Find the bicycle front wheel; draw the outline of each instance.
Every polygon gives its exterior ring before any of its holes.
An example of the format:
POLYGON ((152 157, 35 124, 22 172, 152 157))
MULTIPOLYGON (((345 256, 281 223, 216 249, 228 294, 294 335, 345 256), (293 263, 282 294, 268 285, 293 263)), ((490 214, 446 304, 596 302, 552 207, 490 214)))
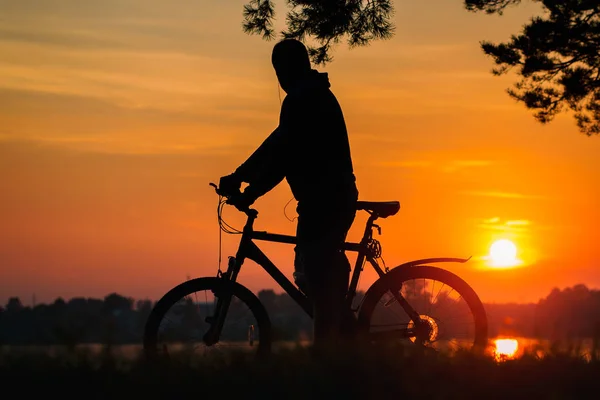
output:
POLYGON ((246 351, 264 355, 270 353, 271 339, 270 319, 260 300, 250 291, 240 284, 219 278, 207 277, 194 279, 180 284, 171 290, 157 302, 146 323, 144 337, 144 351, 147 356, 152 357, 185 351, 203 355, 215 352, 246 351), (219 313, 225 313, 222 328, 217 330, 219 313))
POLYGON ((482 351, 487 346, 488 328, 486 312, 477 294, 466 282, 451 272, 435 267, 425 265, 393 269, 373 284, 366 294, 359 313, 359 325, 364 335, 370 340, 376 342, 388 341, 421 344, 442 351, 455 351, 459 349, 477 350, 482 351), (407 308, 415 311, 421 322, 417 325, 407 313, 407 308))

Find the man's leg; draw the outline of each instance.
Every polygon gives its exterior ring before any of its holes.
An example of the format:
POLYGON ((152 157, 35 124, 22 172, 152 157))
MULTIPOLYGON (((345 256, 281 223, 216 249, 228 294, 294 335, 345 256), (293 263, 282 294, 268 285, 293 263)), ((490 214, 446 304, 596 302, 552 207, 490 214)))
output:
POLYGON ((326 346, 339 340, 343 317, 347 314, 344 309, 345 305, 345 299, 349 281, 350 265, 342 249, 348 231, 354 218, 355 212, 354 208, 346 210, 342 207, 338 212, 326 214, 306 212, 299 216, 297 233, 298 243, 296 250, 296 277, 305 277, 305 285, 303 290, 300 279, 296 279, 301 288, 309 297, 313 304, 314 338, 315 346, 326 346))
POLYGON ((314 343, 316 347, 328 347, 337 343, 342 336, 342 323, 344 315, 345 300, 350 272, 350 265, 343 252, 335 249, 323 249, 318 255, 319 261, 309 264, 307 279, 308 285, 313 301, 314 323, 314 343))

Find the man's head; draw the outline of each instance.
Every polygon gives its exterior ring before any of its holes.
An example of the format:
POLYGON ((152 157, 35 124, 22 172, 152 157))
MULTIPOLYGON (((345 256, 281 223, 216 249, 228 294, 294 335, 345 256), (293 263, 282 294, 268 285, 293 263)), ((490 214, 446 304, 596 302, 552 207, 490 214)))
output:
POLYGON ((306 76, 311 71, 311 65, 307 50, 303 43, 295 39, 284 39, 276 44, 273 49, 272 56, 272 63, 282 89, 287 92, 293 86, 295 82, 306 76))

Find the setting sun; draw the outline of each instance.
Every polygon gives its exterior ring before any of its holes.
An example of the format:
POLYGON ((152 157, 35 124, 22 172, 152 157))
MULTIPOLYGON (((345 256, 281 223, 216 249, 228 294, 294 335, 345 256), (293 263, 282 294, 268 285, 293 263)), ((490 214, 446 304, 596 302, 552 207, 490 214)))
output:
POLYGON ((517 255, 517 250, 516 246, 512 241, 505 239, 495 241, 490 248, 490 252, 489 256, 493 266, 498 267, 507 267, 514 266, 518 264, 517 255))

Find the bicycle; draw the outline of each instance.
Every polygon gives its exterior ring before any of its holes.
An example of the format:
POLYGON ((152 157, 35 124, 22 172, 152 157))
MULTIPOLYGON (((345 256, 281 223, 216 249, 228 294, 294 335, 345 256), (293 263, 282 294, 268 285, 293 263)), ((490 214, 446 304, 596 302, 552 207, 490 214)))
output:
MULTIPOLYGON (((358 336, 369 342, 406 341, 440 350, 464 348, 482 350, 487 346, 488 332, 487 317, 483 305, 475 291, 463 280, 451 272, 428 264, 449 262, 466 263, 470 258, 430 258, 411 261, 389 269, 381 257, 381 243, 373 237, 374 229, 381 235, 381 227, 374 221, 394 216, 400 209, 400 202, 375 202, 357 201, 357 211, 366 211, 369 215, 360 243, 345 242, 345 251, 358 252, 346 298, 347 309, 352 311, 358 336), (380 277, 367 289, 360 305, 353 307, 360 275, 367 261, 380 277), (470 322, 466 328, 457 329, 447 323, 448 308, 470 312, 470 322), (401 322, 391 323, 393 316, 400 317, 401 322), (436 282, 442 283, 436 293, 436 282), (450 297, 456 291, 458 298, 450 297), (427 284, 426 280, 432 280, 434 284, 427 284), (419 294, 424 298, 418 301, 419 294)), ((222 232, 242 234, 236 255, 228 257, 227 271, 218 270, 216 277, 202 277, 189 280, 173 288, 160 299, 153 308, 146 323, 144 335, 144 352, 153 357, 186 346, 181 343, 188 334, 196 338, 190 342, 191 347, 202 346, 206 349, 228 346, 254 350, 260 355, 270 354, 272 344, 272 329, 270 317, 260 300, 248 289, 236 281, 245 260, 250 259, 262 267, 295 302, 312 318, 311 302, 269 259, 253 241, 263 241, 295 245, 297 239, 293 236, 254 230, 253 226, 259 212, 250 208, 242 210, 248 218, 242 231, 236 230, 222 220, 222 211, 225 204, 235 205, 232 197, 221 193, 216 185, 211 183, 219 197, 218 220, 222 232), (166 321, 182 323, 179 328, 163 327, 166 321), (230 317, 241 311, 245 311, 240 319, 234 321, 230 317), (204 290, 204 298, 190 296, 204 290), (232 329, 226 332, 225 326, 232 329)))

